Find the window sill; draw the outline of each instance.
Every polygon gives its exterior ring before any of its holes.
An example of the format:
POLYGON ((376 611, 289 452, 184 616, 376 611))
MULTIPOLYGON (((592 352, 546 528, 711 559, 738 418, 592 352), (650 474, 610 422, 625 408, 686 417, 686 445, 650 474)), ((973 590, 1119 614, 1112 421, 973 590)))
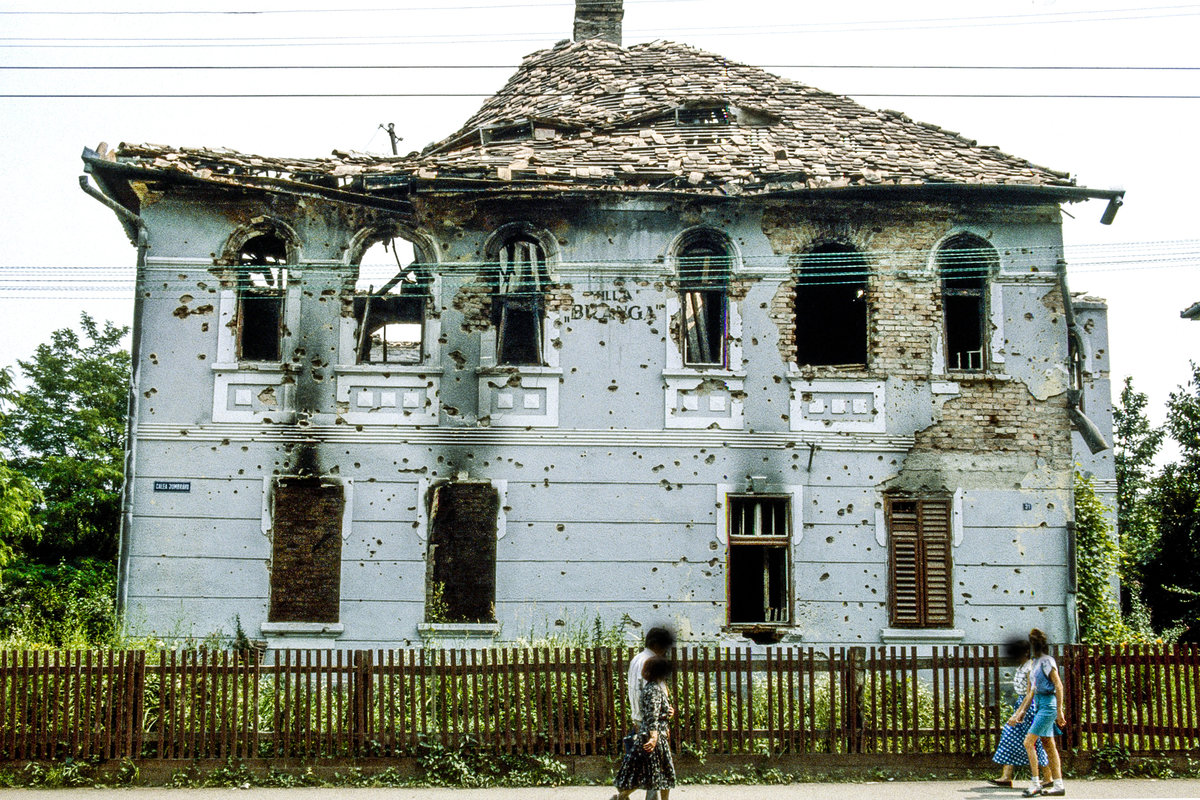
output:
POLYGON ((1013 380, 1013 376, 1004 373, 990 372, 948 372, 941 375, 934 376, 934 380, 946 380, 960 383, 981 382, 1005 382, 1013 380))
POLYGON ((481 377, 489 376, 520 375, 538 375, 559 376, 563 375, 563 370, 558 367, 554 367, 538 365, 491 365, 485 367, 481 366, 476 373, 481 377))
POLYGON ((281 362, 275 362, 241 361, 239 362, 225 362, 213 363, 210 368, 214 371, 230 372, 228 371, 261 372, 282 373, 287 371, 287 367, 281 362))
POLYGON ((883 628, 880 633, 880 639, 884 642, 902 642, 915 644, 926 643, 936 643, 962 641, 965 637, 965 633, 962 629, 922 628, 883 628))
POLYGON ((661 372, 664 378, 683 378, 706 377, 729 378, 745 378, 747 374, 745 371, 731 371, 723 367, 688 367, 665 369, 661 372))
POLYGON ((439 367, 435 367, 431 365, 413 364, 348 364, 346 365, 335 365, 334 370, 336 374, 372 374, 433 375, 438 376, 443 374, 444 370, 439 367))
POLYGON ((338 622, 265 622, 261 624, 260 630, 262 635, 282 637, 295 636, 337 638, 344 632, 344 625, 338 622))
POLYGON ((500 633, 500 625, 496 623, 419 623, 417 627, 420 638, 427 645, 453 646, 462 643, 492 643, 500 633))

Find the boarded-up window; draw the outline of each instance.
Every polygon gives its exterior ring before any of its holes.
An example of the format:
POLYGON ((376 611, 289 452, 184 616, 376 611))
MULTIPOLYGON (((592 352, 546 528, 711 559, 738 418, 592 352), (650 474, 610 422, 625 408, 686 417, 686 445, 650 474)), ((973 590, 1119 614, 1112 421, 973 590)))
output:
POLYGON ((495 568, 499 493, 491 483, 464 482, 445 484, 434 489, 431 500, 429 549, 430 589, 426 612, 427 622, 495 622, 495 568))
POLYGON ((683 315, 682 346, 684 364, 688 366, 724 366, 726 359, 727 320, 728 302, 727 290, 731 258, 726 245, 711 234, 701 236, 687 243, 679 252, 678 263, 683 315))
POLYGON ((867 361, 867 265, 863 256, 847 246, 836 244, 824 244, 804 256, 798 273, 795 304, 797 363, 801 365, 865 365, 867 361))
POLYGON ((285 477, 278 480, 274 493, 273 539, 268 620, 274 622, 338 622, 339 616, 343 507, 343 489, 341 485, 325 483, 320 478, 285 477))
POLYGON ((942 245, 936 257, 941 281, 947 368, 956 371, 983 371, 987 369, 988 311, 988 281, 997 260, 995 250, 984 240, 971 236, 959 236, 942 245))
POLYGON ((498 250, 496 256, 495 298, 492 307, 493 323, 497 330, 496 347, 496 363, 508 365, 542 365, 542 327, 544 315, 544 294, 548 281, 545 251, 535 239, 522 236, 507 240, 498 250))
POLYGON ((950 627, 953 623, 951 538, 951 510, 948 498, 899 499, 891 498, 887 502, 891 586, 890 591, 891 624, 895 627, 950 627))
POLYGON ((790 621, 790 497, 754 496, 728 496, 729 531, 728 565, 729 619, 731 624, 784 623, 790 621))
POLYGON ((237 350, 239 359, 251 361, 279 361, 281 356, 281 340, 286 279, 286 243, 275 234, 264 234, 248 240, 240 250, 237 267, 237 350))

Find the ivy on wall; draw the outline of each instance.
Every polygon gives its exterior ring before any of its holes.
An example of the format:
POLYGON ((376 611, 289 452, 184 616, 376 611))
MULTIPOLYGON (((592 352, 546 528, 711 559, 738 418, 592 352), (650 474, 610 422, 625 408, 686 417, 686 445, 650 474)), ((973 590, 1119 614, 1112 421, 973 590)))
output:
POLYGON ((1081 641, 1090 644, 1126 642, 1140 638, 1126 624, 1122 617, 1112 582, 1117 574, 1120 552, 1118 543, 1106 514, 1108 510, 1096 493, 1092 479, 1076 472, 1074 482, 1077 584, 1077 597, 1081 641))

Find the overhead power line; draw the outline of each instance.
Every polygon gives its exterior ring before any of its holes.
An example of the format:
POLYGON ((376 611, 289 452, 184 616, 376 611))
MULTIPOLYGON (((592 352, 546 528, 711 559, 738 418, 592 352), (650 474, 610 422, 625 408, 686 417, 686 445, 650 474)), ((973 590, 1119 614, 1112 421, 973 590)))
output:
MULTIPOLYGON (((366 13, 403 13, 450 10, 486 10, 490 9, 575 7, 575 2, 515 3, 494 2, 466 5, 416 6, 398 7, 363 7, 300 9, 249 9, 119 10, 101 9, 79 10, 56 10, 34 9, 0 11, 0 16, 149 16, 153 17, 170 16, 265 16, 366 13)), ((626 0, 628 5, 633 6, 668 3, 693 3, 699 0, 626 0)), ((600 5, 602 0, 580 0, 580 5, 600 5)))
MULTIPOLYGON (((413 92, 409 93, 40 93, 0 94, 0 99, 255 99, 337 99, 400 98, 490 98, 494 93, 465 92, 461 93, 437 92, 425 93, 413 92)), ((835 95, 863 98, 990 99, 1163 100, 1198 100, 1200 95, 1188 94, 1088 94, 1066 93, 1062 94, 1002 93, 948 93, 864 92, 847 91, 835 95)), ((531 96, 545 97, 548 93, 527 93, 531 96)), ((522 93, 509 93, 516 96, 522 93)))
MULTIPOLYGON (((520 66, 516 64, 387 64, 327 65, 304 64, 232 65, 225 64, 215 65, 106 65, 0 65, 0 71, 121 71, 144 70, 169 71, 303 70, 312 71, 337 70, 426 70, 443 69, 516 70, 520 66)), ((1098 65, 886 65, 832 64, 764 64, 755 66, 762 69, 876 70, 1014 71, 1172 71, 1183 72, 1200 71, 1200 66, 1098 65)), ((631 67, 605 67, 608 72, 631 72, 638 71, 631 67)))
MULTIPOLYGON (((676 36, 694 34, 713 36, 733 36, 796 35, 812 33, 891 31, 1008 26, 1097 22, 1130 22, 1200 16, 1200 4, 1109 9, 1034 14, 902 19, 767 25, 628 30, 627 36, 676 36)), ((460 33, 381 37, 377 35, 355 36, 205 37, 0 37, 0 47, 13 48, 51 47, 56 48, 233 47, 358 46, 392 45, 406 43, 537 42, 558 37, 562 31, 526 31, 517 36, 490 33, 466 36, 460 33)))

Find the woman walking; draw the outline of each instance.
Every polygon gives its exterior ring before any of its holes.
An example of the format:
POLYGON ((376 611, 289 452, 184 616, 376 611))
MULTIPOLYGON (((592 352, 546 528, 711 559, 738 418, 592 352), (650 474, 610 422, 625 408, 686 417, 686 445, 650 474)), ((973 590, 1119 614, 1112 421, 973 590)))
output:
MULTIPOLYGON (((1001 778, 988 780, 993 786, 1012 787, 1015 768, 1030 766, 1030 761, 1024 747, 1024 740, 1032 721, 1031 717, 1016 725, 1006 724, 1001 731, 999 744, 993 757, 994 762, 1003 765, 1001 778)), ((1007 643, 1005 650, 1008 661, 1014 666, 1013 685, 1015 696, 1012 706, 1014 713, 1028 693, 1033 662, 1030 658, 1030 646, 1027 639, 1017 639, 1007 643)), ((1047 755, 1039 740, 1036 745, 1036 762, 1046 783, 1051 781, 1047 755)), ((1032 710, 1036 715, 1036 707, 1032 710)))
POLYGON ((1055 724, 1061 727, 1066 725, 1063 709, 1063 684, 1054 658, 1049 655, 1047 639, 1043 632, 1035 628, 1030 631, 1029 640, 1032 657, 1030 687, 1020 707, 1009 721, 1009 725, 1021 723, 1036 699, 1036 709, 1033 713, 1023 744, 1030 764, 1036 761, 1036 746, 1040 740, 1047 754, 1053 784, 1044 789, 1041 779, 1035 774, 1028 789, 1023 792, 1023 796, 1030 797, 1037 795, 1060 796, 1066 795, 1061 770, 1061 759, 1055 743, 1055 724))
POLYGON ((645 789, 649 798, 656 792, 659 800, 668 800, 670 789, 675 786, 675 771, 669 745, 669 721, 673 713, 670 703, 666 681, 673 672, 673 663, 664 657, 657 655, 646 660, 642 675, 646 682, 641 691, 640 700, 641 718, 639 728, 641 748, 630 753, 623 761, 615 780, 618 797, 625 798, 637 788, 645 789))

